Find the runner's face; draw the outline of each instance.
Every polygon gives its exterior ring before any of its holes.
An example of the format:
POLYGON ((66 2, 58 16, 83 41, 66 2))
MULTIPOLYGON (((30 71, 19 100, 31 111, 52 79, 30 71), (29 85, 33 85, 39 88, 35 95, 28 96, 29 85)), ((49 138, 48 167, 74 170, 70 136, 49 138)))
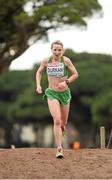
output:
POLYGON ((51 50, 54 58, 57 59, 59 59, 63 54, 63 47, 62 46, 58 44, 54 44, 51 50))

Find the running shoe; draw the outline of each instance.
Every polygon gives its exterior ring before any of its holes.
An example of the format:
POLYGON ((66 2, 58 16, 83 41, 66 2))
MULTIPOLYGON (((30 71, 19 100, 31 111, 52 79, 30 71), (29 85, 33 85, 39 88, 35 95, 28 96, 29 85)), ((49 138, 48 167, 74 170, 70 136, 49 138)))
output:
POLYGON ((63 157, 63 150, 62 149, 58 149, 56 154, 56 158, 62 159, 63 157))

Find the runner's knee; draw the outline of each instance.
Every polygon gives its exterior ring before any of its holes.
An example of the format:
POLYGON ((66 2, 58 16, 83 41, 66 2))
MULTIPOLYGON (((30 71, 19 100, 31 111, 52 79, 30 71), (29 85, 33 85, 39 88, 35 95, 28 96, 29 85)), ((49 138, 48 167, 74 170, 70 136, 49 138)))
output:
POLYGON ((54 124, 57 126, 61 126, 61 121, 57 120, 57 122, 56 120, 54 124))
POLYGON ((54 125, 59 126, 61 126, 61 118, 59 117, 55 117, 54 121, 54 125))

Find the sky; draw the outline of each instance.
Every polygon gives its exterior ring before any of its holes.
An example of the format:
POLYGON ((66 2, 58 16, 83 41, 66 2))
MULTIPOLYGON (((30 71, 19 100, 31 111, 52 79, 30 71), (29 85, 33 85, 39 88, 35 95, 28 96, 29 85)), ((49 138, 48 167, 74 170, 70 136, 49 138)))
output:
POLYGON ((32 69, 34 65, 35 64, 39 63, 45 58, 50 56, 51 54, 50 46, 53 41, 58 40, 62 41, 64 45, 64 48, 70 48, 74 50, 76 52, 88 52, 93 53, 108 54, 112 55, 112 0, 99 0, 99 2, 102 6, 103 17, 93 17, 87 21, 87 27, 86 29, 78 28, 75 27, 71 29, 67 30, 57 31, 58 32, 50 31, 50 32, 48 36, 49 37, 49 41, 47 42, 43 41, 39 41, 36 43, 30 46, 23 54, 13 61, 10 67, 10 70, 19 70, 32 69))

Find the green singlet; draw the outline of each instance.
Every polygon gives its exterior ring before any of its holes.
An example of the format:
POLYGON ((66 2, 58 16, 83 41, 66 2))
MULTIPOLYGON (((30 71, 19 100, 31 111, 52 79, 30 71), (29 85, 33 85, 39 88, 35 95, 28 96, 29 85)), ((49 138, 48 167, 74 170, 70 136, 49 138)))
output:
POLYGON ((52 57, 49 58, 49 61, 47 65, 47 75, 50 76, 59 77, 68 76, 68 69, 64 62, 64 59, 62 55, 61 60, 60 62, 52 62, 52 57))
MULTIPOLYGON (((60 78, 65 76, 68 77, 68 69, 64 62, 64 59, 62 55, 61 60, 60 62, 52 62, 52 57, 50 57, 48 63, 46 71, 47 71, 47 75, 50 76, 56 77, 60 77, 60 78)), ((43 99, 47 100, 47 98, 54 99, 58 100, 59 101, 61 105, 68 105, 70 103, 71 97, 71 93, 69 88, 66 90, 62 92, 58 92, 52 89, 48 88, 47 88, 45 92, 45 96, 44 94, 43 99)))

